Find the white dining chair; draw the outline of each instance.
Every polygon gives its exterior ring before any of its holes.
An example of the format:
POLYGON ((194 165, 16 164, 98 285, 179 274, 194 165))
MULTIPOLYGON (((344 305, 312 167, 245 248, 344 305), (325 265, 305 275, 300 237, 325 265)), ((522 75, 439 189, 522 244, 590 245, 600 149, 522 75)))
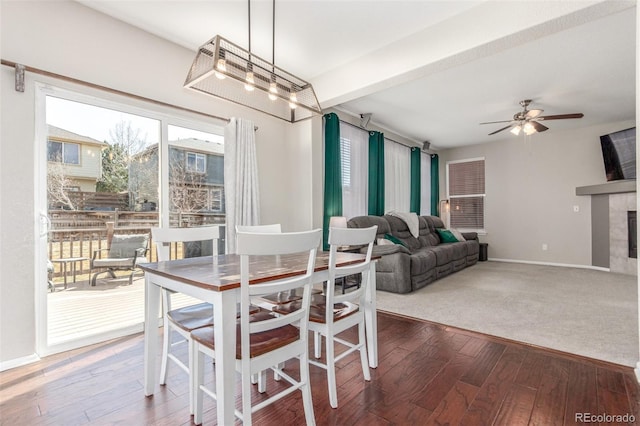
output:
MULTIPOLYGON (((365 335, 365 324, 364 307, 366 291, 369 284, 369 274, 372 250, 377 230, 377 225, 369 228, 330 228, 328 241, 330 245, 329 266, 329 276, 324 295, 312 295, 309 324, 309 329, 314 332, 315 359, 321 359, 322 335, 325 339, 326 355, 325 362, 310 359, 310 363, 326 370, 330 405, 334 408, 338 407, 335 364, 339 361, 355 351, 359 351, 362 365, 363 374, 366 381, 371 379, 368 362, 365 335), (366 256, 364 260, 355 264, 340 267, 336 266, 338 248, 342 246, 366 246, 366 256), (352 291, 342 294, 336 294, 335 287, 336 278, 343 277, 360 274, 362 279, 360 287, 352 291), (357 325, 358 331, 358 341, 354 343, 336 336, 342 332, 357 325), (336 343, 347 348, 336 356, 336 343)), ((284 314, 297 309, 298 301, 286 305, 282 305, 274 310, 279 314, 284 314)))
MULTIPOLYGON (((238 326, 236 349, 236 370, 241 373, 242 411, 236 411, 236 416, 246 425, 252 425, 252 414, 297 390, 301 391, 306 422, 309 426, 315 424, 309 378, 308 353, 308 319, 311 290, 316 255, 322 236, 322 229, 312 231, 288 233, 237 233, 237 252, 240 257, 240 292, 241 314, 238 326), (305 274, 249 285, 249 278, 259 266, 250 262, 250 256, 274 256, 304 252, 306 264, 305 274), (298 309, 283 315, 276 315, 264 311, 250 316, 250 309, 252 298, 295 288, 305 288, 298 309), (273 369, 292 386, 280 386, 267 398, 253 405, 251 394, 251 377, 267 369, 273 369), (296 380, 277 366, 290 359, 298 360, 300 379, 296 380)), ((215 392, 204 386, 204 355, 215 357, 215 346, 213 327, 206 327, 192 331, 192 341, 194 357, 194 424, 202 424, 203 394, 217 399, 215 392)))
MULTIPOLYGON (((186 364, 170 351, 177 345, 190 342, 190 334, 194 329, 213 325, 213 306, 208 303, 201 303, 180 308, 172 309, 172 297, 173 291, 164 288, 161 290, 162 298, 163 330, 163 340, 160 379, 160 385, 166 384, 168 361, 170 360, 191 377, 191 368, 193 361, 192 347, 189 345, 188 363, 186 364), (176 332, 183 338, 176 342, 172 342, 172 331, 176 332)), ((183 228, 151 228, 152 239, 156 245, 157 261, 169 261, 171 245, 176 243, 203 242, 211 242, 213 256, 218 254, 217 245, 220 235, 220 226, 207 226, 203 227, 183 228)), ((190 382, 189 390, 190 394, 190 409, 193 414, 193 401, 192 394, 193 386, 190 382)), ((185 245, 182 250, 186 250, 185 245)))

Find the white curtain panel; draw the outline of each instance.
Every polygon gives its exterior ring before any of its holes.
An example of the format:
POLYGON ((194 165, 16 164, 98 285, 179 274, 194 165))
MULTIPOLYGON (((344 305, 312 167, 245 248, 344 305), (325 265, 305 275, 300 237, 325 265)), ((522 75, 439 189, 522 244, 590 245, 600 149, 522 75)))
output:
POLYGON ((431 215, 431 158, 430 154, 421 153, 421 190, 420 211, 420 215, 431 215))
POLYGON ((227 253, 236 253, 236 234, 235 229, 236 225, 259 225, 259 194, 257 160, 254 125, 252 121, 236 118, 231 118, 230 122, 225 128, 224 157, 224 180, 226 203, 226 233, 227 253))
POLYGON ((343 216, 350 218, 368 214, 368 131, 340 122, 340 128, 342 163, 342 194, 343 216))
POLYGON ((393 210, 400 212, 409 212, 410 206, 410 171, 411 169, 410 148, 395 142, 385 139, 384 143, 385 159, 385 212, 393 210))

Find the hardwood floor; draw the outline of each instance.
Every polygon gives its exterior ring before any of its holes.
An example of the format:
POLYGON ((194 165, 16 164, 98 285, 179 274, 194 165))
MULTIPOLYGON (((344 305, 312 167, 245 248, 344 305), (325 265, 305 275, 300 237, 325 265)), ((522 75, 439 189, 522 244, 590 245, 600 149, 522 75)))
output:
MULTIPOLYGON (((630 416, 640 419, 640 389, 631 368, 590 360, 414 319, 378 312, 379 367, 372 371, 372 382, 364 382, 358 357, 356 353, 339 362, 337 372, 339 409, 330 409, 324 370, 310 366, 315 414, 317 425, 553 425, 580 424, 587 415, 630 416)), ((144 398, 142 380, 143 344, 142 334, 47 357, 39 362, 0 373, 0 425, 79 425, 83 424, 172 425, 189 425, 187 376, 176 368, 171 368, 167 386, 159 386, 152 398, 144 398)), ((284 400, 254 414, 254 422, 259 425, 295 425, 305 423, 300 393, 295 392, 284 400)), ((205 424, 215 424, 215 402, 205 397, 205 424)), ((601 424, 629 424, 613 417, 600 419, 601 424)), ((282 385, 269 378, 266 388, 282 385)), ((209 372, 206 379, 211 383, 213 374, 209 372)))

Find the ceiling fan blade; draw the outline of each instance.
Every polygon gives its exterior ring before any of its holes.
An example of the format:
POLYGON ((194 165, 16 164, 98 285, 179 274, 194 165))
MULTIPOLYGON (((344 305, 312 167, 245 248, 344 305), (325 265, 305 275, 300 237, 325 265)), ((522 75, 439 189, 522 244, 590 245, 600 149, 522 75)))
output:
POLYGON ((542 132, 548 130, 548 127, 547 127, 540 123, 532 120, 533 121, 529 121, 535 129, 538 132, 542 132))
POLYGON ((498 121, 486 122, 478 123, 481 125, 489 124, 504 123, 511 122, 514 120, 504 120, 502 121, 498 121))
POLYGON ((525 115, 526 118, 530 118, 529 119, 538 117, 539 115, 543 113, 543 110, 539 109, 531 109, 533 110, 528 110, 526 114, 525 115))
POLYGON ((574 119, 581 118, 585 115, 582 113, 573 113, 569 114, 564 114, 556 115, 542 116, 536 118, 539 120, 547 120, 568 119, 574 119))
POLYGON ((505 127, 504 127, 493 132, 488 134, 489 135, 493 135, 509 128, 513 126, 510 125, 505 127))

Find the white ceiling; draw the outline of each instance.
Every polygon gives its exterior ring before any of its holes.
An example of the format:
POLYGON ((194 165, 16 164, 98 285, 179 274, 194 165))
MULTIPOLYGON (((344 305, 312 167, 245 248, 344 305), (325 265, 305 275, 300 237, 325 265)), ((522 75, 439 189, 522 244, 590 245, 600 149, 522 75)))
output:
MULTIPOLYGON (((373 113, 372 123, 418 142, 428 140, 437 149, 487 142, 509 137, 508 130, 491 137, 487 134, 505 125, 478 125, 485 121, 509 120, 521 107, 517 104, 522 98, 534 99, 531 108, 545 109, 544 115, 584 112, 583 119, 548 121, 549 131, 635 119, 635 93, 636 19, 635 1, 617 2, 562 2, 563 9, 554 16, 549 11, 553 2, 522 0, 516 2, 484 1, 368 0, 277 0, 276 5, 275 63, 280 67, 313 83, 323 108, 335 107, 349 114, 373 113), (414 46, 410 53, 404 53, 397 46, 414 46)), ((83 4, 195 51, 201 44, 218 34, 244 47, 248 46, 247 2, 243 0, 217 1, 106 1, 80 0, 83 4)), ((268 60, 272 58, 272 1, 251 0, 252 52, 268 60)))

